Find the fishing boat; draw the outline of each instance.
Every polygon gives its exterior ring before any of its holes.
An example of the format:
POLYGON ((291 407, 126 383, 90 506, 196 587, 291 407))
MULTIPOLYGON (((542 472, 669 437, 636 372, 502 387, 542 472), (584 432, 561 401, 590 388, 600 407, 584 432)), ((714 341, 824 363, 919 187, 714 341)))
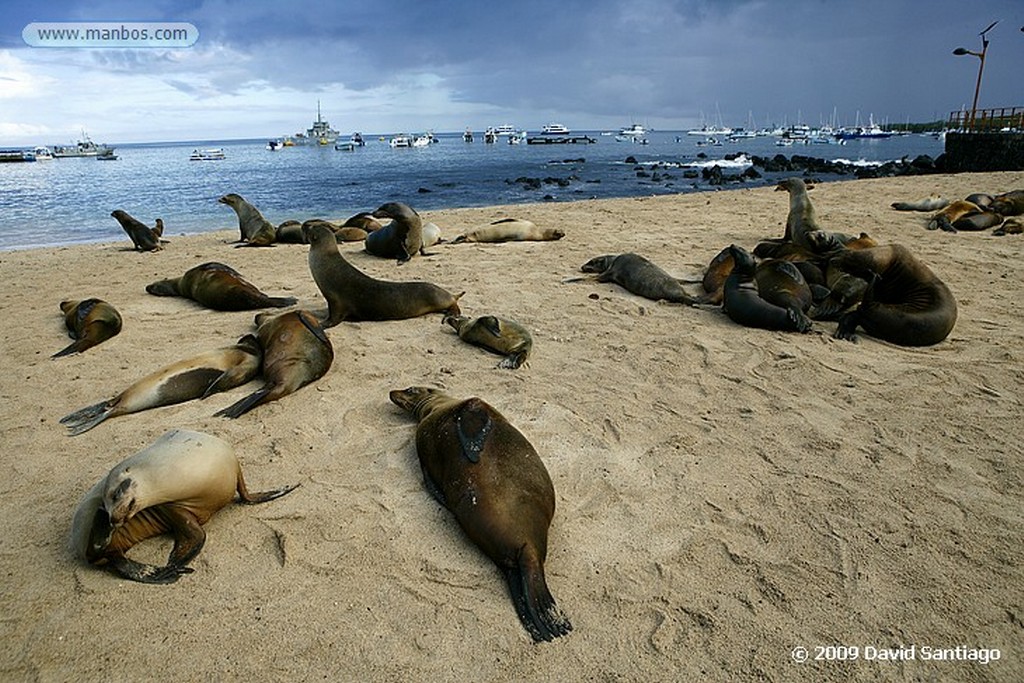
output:
POLYGON ((317 144, 323 146, 335 143, 340 135, 339 131, 333 129, 327 121, 322 118, 320 103, 318 99, 317 106, 317 117, 312 126, 304 132, 296 133, 294 137, 294 143, 301 145, 308 145, 317 144))
POLYGON ((224 160, 226 157, 222 148, 209 148, 205 149, 194 149, 190 157, 190 161, 211 161, 224 160))
POLYGON ((95 156, 101 153, 113 151, 112 147, 105 145, 99 145, 93 142, 83 130, 82 138, 72 145, 54 145, 51 155, 55 158, 86 157, 95 156))
POLYGON ((866 126, 856 125, 852 128, 842 128, 836 133, 836 137, 840 140, 845 140, 866 138, 873 139, 883 139, 892 137, 893 133, 885 131, 873 121, 873 115, 869 115, 869 124, 866 126))

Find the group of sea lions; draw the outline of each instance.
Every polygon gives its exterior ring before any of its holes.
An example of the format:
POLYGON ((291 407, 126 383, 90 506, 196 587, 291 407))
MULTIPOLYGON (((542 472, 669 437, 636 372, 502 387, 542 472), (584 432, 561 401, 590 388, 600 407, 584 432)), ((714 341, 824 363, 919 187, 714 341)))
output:
POLYGON ((940 197, 932 196, 916 202, 893 202, 891 207, 900 211, 936 211, 927 221, 926 228, 930 230, 940 229, 947 232, 970 231, 980 231, 995 227, 992 235, 1021 234, 1024 229, 1024 190, 1015 190, 996 195, 981 193, 974 193, 961 200, 950 201, 940 197))
MULTIPOLYGON (((345 321, 401 320, 439 312, 461 339, 504 356, 498 367, 516 369, 526 361, 533 346, 529 331, 517 322, 491 315, 469 318, 461 315, 458 295, 430 282, 380 280, 367 275, 348 262, 338 249, 340 227, 318 218, 300 223, 289 239, 309 245, 308 262, 313 279, 328 305, 323 319, 303 309, 255 315, 256 330, 225 346, 160 367, 112 397, 75 411, 60 419, 72 436, 88 431, 110 418, 196 399, 202 400, 262 376, 264 386, 214 414, 234 419, 262 404, 294 392, 326 374, 335 356, 326 329, 345 321)), ((477 397, 459 400, 431 387, 414 387, 390 392, 390 400, 417 418, 416 447, 427 490, 454 515, 469 538, 504 572, 517 616, 535 641, 550 640, 571 632, 571 624, 555 603, 544 576, 548 529, 554 515, 555 495, 549 474, 531 443, 495 409, 477 397)), ((236 497, 245 504, 268 501, 289 493, 295 485, 261 493, 248 493, 238 461, 229 444, 211 435, 177 428, 117 465, 85 495, 75 512, 71 539, 74 552, 87 563, 108 568, 124 578, 145 583, 171 583, 192 570, 188 566, 205 543, 204 523, 236 497), (174 544, 165 567, 131 561, 126 553, 142 540, 165 533, 173 535, 174 544)), ((297 303, 293 297, 269 297, 224 263, 208 262, 145 287, 151 295, 189 298, 208 309, 224 311, 288 307, 297 303)), ((371 214, 354 215, 348 227, 383 239, 367 239, 366 252, 403 263, 437 240, 437 228, 429 231, 411 206, 389 201, 371 214), (371 225, 378 218, 391 218, 387 225, 371 225)), ((69 332, 80 340, 62 353, 82 351, 117 333, 122 322, 114 307, 98 300, 63 303, 69 332)), ((282 241, 258 211, 234 193, 220 199, 238 212, 242 245, 267 246, 282 241)), ((562 230, 539 231, 527 221, 508 221, 465 234, 460 241, 496 241, 561 238, 562 230)))

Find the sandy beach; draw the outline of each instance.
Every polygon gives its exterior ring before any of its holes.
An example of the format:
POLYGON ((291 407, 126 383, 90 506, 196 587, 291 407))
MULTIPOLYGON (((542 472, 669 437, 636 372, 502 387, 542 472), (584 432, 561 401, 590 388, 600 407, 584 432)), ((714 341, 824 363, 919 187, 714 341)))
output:
MULTIPOLYGON (((437 315, 392 322, 343 323, 327 331, 336 352, 333 366, 319 382, 232 421, 212 415, 258 387, 256 382, 206 399, 114 418, 79 436, 67 437, 61 416, 116 394, 153 369, 232 342, 252 330, 253 312, 215 313, 183 299, 150 296, 143 287, 209 260, 227 263, 269 295, 296 297, 303 309, 325 309, 301 245, 235 249, 236 225, 226 214, 222 232, 171 239, 161 253, 134 253, 127 238, 116 243, 1 252, 4 367, 0 376, 4 533, 0 546, 5 587, 0 603, 0 678, 11 681, 244 680, 281 681, 655 681, 1024 680, 1024 504, 1021 419, 1024 372, 1024 236, 926 231, 924 214, 895 212, 890 202, 1024 189, 1024 172, 920 176, 820 184, 810 194, 824 228, 906 245, 952 289, 960 308, 956 326, 944 342, 929 348, 902 348, 861 334, 858 344, 832 339, 836 323, 818 322, 808 335, 740 328, 720 311, 643 300, 610 283, 568 282, 591 257, 634 250, 676 276, 695 278, 722 247, 783 235, 788 197, 767 187, 670 196, 423 212, 448 237, 507 215, 566 230, 560 242, 438 245, 404 265, 366 255, 360 243, 339 245, 349 262, 378 279, 427 280, 459 293, 464 315, 494 314, 520 321, 535 338, 528 365, 515 371, 495 369, 499 358, 461 342, 437 315), (503 576, 424 488, 414 446, 415 421, 388 401, 388 390, 424 384, 487 400, 530 439, 551 474, 557 502, 546 563, 547 583, 575 630, 551 643, 534 644, 517 619, 503 576), (168 586, 135 584, 76 560, 68 548, 72 516, 81 496, 115 464, 177 426, 211 433, 234 444, 251 490, 301 483, 289 496, 255 507, 231 505, 212 518, 193 573, 168 586), (125 318, 121 334, 83 354, 50 360, 68 341, 58 302, 89 297, 108 300, 125 318), (935 661, 939 650, 974 654, 976 661, 935 661), (976 658, 995 649, 1000 659, 981 664, 976 658)), ((165 564, 170 540, 147 540, 129 554, 140 561, 165 564)))

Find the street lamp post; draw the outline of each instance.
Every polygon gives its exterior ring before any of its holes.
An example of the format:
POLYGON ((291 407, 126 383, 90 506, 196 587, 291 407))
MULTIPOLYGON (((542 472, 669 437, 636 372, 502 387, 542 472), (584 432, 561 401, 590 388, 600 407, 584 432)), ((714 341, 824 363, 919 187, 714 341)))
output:
POLYGON ((980 61, 978 74, 968 130, 974 129, 977 106, 985 60, 987 49, 989 42, 986 35, 998 22, 998 20, 991 24, 979 34, 982 39, 983 47, 981 52, 975 52, 962 47, 956 48, 952 53, 957 56, 970 55, 978 57, 980 61))

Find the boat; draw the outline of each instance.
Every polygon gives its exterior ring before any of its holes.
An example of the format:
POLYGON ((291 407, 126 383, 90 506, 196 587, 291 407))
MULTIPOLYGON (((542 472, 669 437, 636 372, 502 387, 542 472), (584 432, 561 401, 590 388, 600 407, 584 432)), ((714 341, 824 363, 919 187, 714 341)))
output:
POLYGON ((433 141, 433 135, 428 133, 429 134, 420 135, 416 136, 412 139, 411 146, 419 148, 420 147, 428 147, 433 141))
POLYGON ((497 139, 497 132, 495 128, 490 127, 485 130, 484 137, 484 142, 490 144, 495 143, 497 139))
POLYGON ((496 136, 509 136, 517 133, 516 128, 510 124, 503 124, 498 126, 491 129, 496 136))
POLYGON ((873 115, 869 115, 869 124, 866 126, 855 125, 855 127, 849 129, 843 128, 836 133, 836 138, 840 140, 845 140, 866 138, 873 139, 883 139, 892 137, 893 133, 885 131, 873 121, 873 115))
POLYGON ((317 118, 309 129, 304 132, 296 133, 294 137, 294 143, 301 145, 309 145, 314 144, 325 145, 334 144, 340 135, 339 131, 333 129, 327 121, 322 118, 320 103, 318 99, 317 106, 317 118))
POLYGON ((190 157, 190 161, 211 161, 224 160, 226 157, 222 148, 209 148, 205 149, 194 149, 190 157))
POLYGON ((712 146, 722 146, 722 144, 718 138, 713 136, 709 136, 703 140, 700 140, 695 143, 697 147, 712 146))
POLYGON ((357 145, 351 141, 341 143, 335 143, 334 148, 337 151, 355 151, 357 145))
POLYGON ((276 151, 282 148, 284 145, 282 141, 274 140, 269 140, 265 148, 270 151, 276 151))
POLYGON ((26 150, 0 150, 0 163, 27 162, 32 162, 36 161, 35 155, 32 151, 26 150))
POLYGON ((350 137, 350 142, 355 145, 360 147, 365 146, 365 142, 360 132, 354 132, 350 137))
POLYGON ((38 146, 34 148, 33 153, 37 161, 44 161, 51 160, 54 158, 51 151, 48 147, 44 146, 38 146))
POLYGON ((389 141, 389 146, 393 148, 407 148, 412 146, 412 140, 408 135, 402 134, 391 137, 389 141))
POLYGON ((96 158, 99 161, 110 161, 117 160, 118 156, 114 154, 112 149, 103 152, 97 155, 96 158))
POLYGON ((570 135, 571 131, 564 125, 556 123, 552 123, 542 127, 541 134, 544 135, 570 135))
POLYGON ((110 151, 114 151, 112 147, 105 145, 99 145, 93 142, 83 130, 82 138, 73 145, 54 145, 51 155, 55 158, 86 157, 93 156, 110 151))
POLYGON ((474 138, 471 130, 467 128, 463 135, 463 140, 466 142, 473 142, 474 138))
POLYGON ((624 127, 619 131, 618 136, 624 137, 639 138, 646 136, 647 132, 646 128, 640 124, 634 123, 627 127, 624 127))

